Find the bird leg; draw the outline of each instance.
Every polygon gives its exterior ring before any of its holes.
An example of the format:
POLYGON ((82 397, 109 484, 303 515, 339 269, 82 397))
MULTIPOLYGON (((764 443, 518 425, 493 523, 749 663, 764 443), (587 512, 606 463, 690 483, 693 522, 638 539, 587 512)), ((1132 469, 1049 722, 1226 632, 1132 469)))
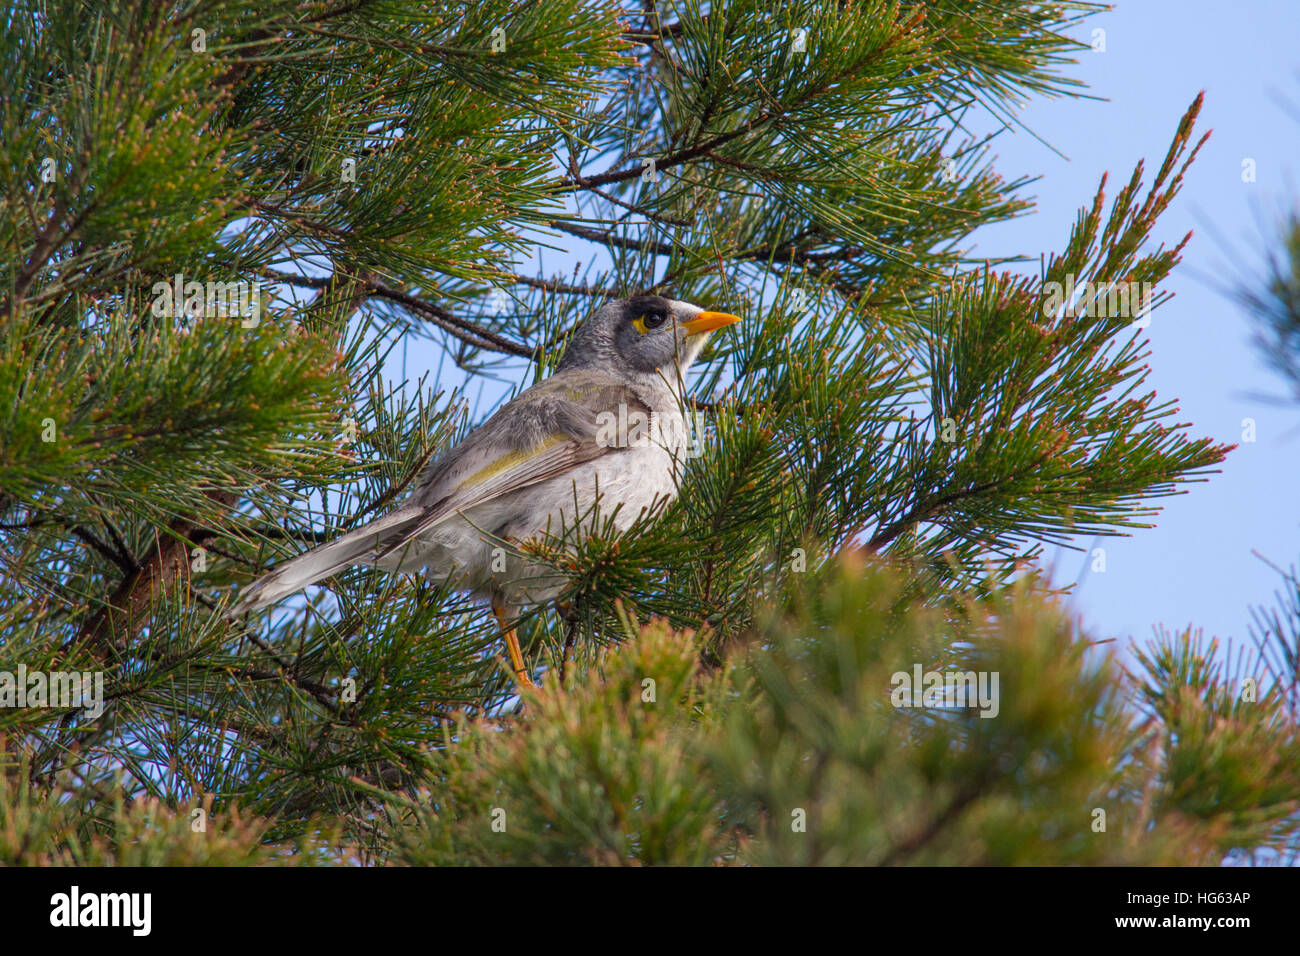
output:
POLYGON ((492 611, 504 633, 504 637, 510 661, 510 665, 519 684, 535 689, 537 686, 530 677, 524 662, 521 650, 515 630, 507 614, 507 606, 502 602, 492 600, 492 611))
POLYGON ((573 604, 569 601, 562 601, 556 600, 555 606, 560 616, 565 623, 565 630, 566 634, 560 666, 560 676, 561 684, 565 681, 568 663, 570 654, 576 642, 577 619, 573 612, 573 604))

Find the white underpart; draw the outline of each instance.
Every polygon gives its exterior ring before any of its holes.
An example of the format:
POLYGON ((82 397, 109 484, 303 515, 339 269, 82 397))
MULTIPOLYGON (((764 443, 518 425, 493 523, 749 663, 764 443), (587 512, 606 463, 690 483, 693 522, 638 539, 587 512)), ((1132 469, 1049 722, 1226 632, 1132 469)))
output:
POLYGON ((520 559, 517 545, 537 536, 587 535, 609 527, 621 534, 645 512, 676 497, 686 449, 685 423, 679 409, 658 413, 658 433, 578 466, 573 471, 462 511, 414 540, 377 566, 390 571, 421 572, 434 581, 453 580, 474 591, 499 591, 512 606, 540 603, 557 596, 567 577, 546 565, 520 559))

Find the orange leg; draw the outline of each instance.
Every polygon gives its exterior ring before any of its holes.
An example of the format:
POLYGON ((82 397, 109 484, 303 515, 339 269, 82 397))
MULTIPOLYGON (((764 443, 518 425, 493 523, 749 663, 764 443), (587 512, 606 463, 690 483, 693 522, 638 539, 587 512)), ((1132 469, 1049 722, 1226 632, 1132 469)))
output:
POLYGON ((511 668, 517 681, 520 685, 536 689, 537 686, 530 677, 524 662, 521 650, 514 627, 510 625, 505 605, 493 600, 492 605, 493 613, 503 631, 511 668))

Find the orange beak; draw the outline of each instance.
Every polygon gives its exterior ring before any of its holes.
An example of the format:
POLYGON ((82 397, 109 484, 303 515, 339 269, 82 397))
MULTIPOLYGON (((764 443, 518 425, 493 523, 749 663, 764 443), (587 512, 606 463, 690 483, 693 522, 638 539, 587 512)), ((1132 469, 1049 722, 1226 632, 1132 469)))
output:
POLYGON ((705 311, 698 314, 695 318, 680 325, 688 337, 709 332, 722 327, 741 321, 739 317, 723 312, 705 311))

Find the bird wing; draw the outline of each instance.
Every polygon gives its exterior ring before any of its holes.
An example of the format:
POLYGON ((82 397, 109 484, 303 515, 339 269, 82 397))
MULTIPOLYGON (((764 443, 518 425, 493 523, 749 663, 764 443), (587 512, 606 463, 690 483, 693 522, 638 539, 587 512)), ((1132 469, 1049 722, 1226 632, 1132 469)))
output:
POLYGON ((425 509, 424 518, 404 538, 385 549, 378 559, 391 554, 409 540, 454 515, 510 493, 568 473, 581 464, 624 450, 614 444, 598 441, 602 414, 619 415, 622 422, 635 411, 648 417, 650 410, 634 389, 618 380, 577 370, 558 373, 532 387, 497 412, 441 460, 433 464, 413 496, 425 509))
POLYGON ((621 406, 648 416, 650 409, 633 389, 617 380, 577 369, 558 372, 510 401, 430 467, 407 502, 390 514, 370 522, 329 543, 286 561, 254 583, 229 613, 238 614, 265 606, 355 563, 373 563, 393 553, 424 532, 459 513, 509 493, 567 473, 576 466, 623 449, 597 440, 603 413, 619 414, 621 406))

